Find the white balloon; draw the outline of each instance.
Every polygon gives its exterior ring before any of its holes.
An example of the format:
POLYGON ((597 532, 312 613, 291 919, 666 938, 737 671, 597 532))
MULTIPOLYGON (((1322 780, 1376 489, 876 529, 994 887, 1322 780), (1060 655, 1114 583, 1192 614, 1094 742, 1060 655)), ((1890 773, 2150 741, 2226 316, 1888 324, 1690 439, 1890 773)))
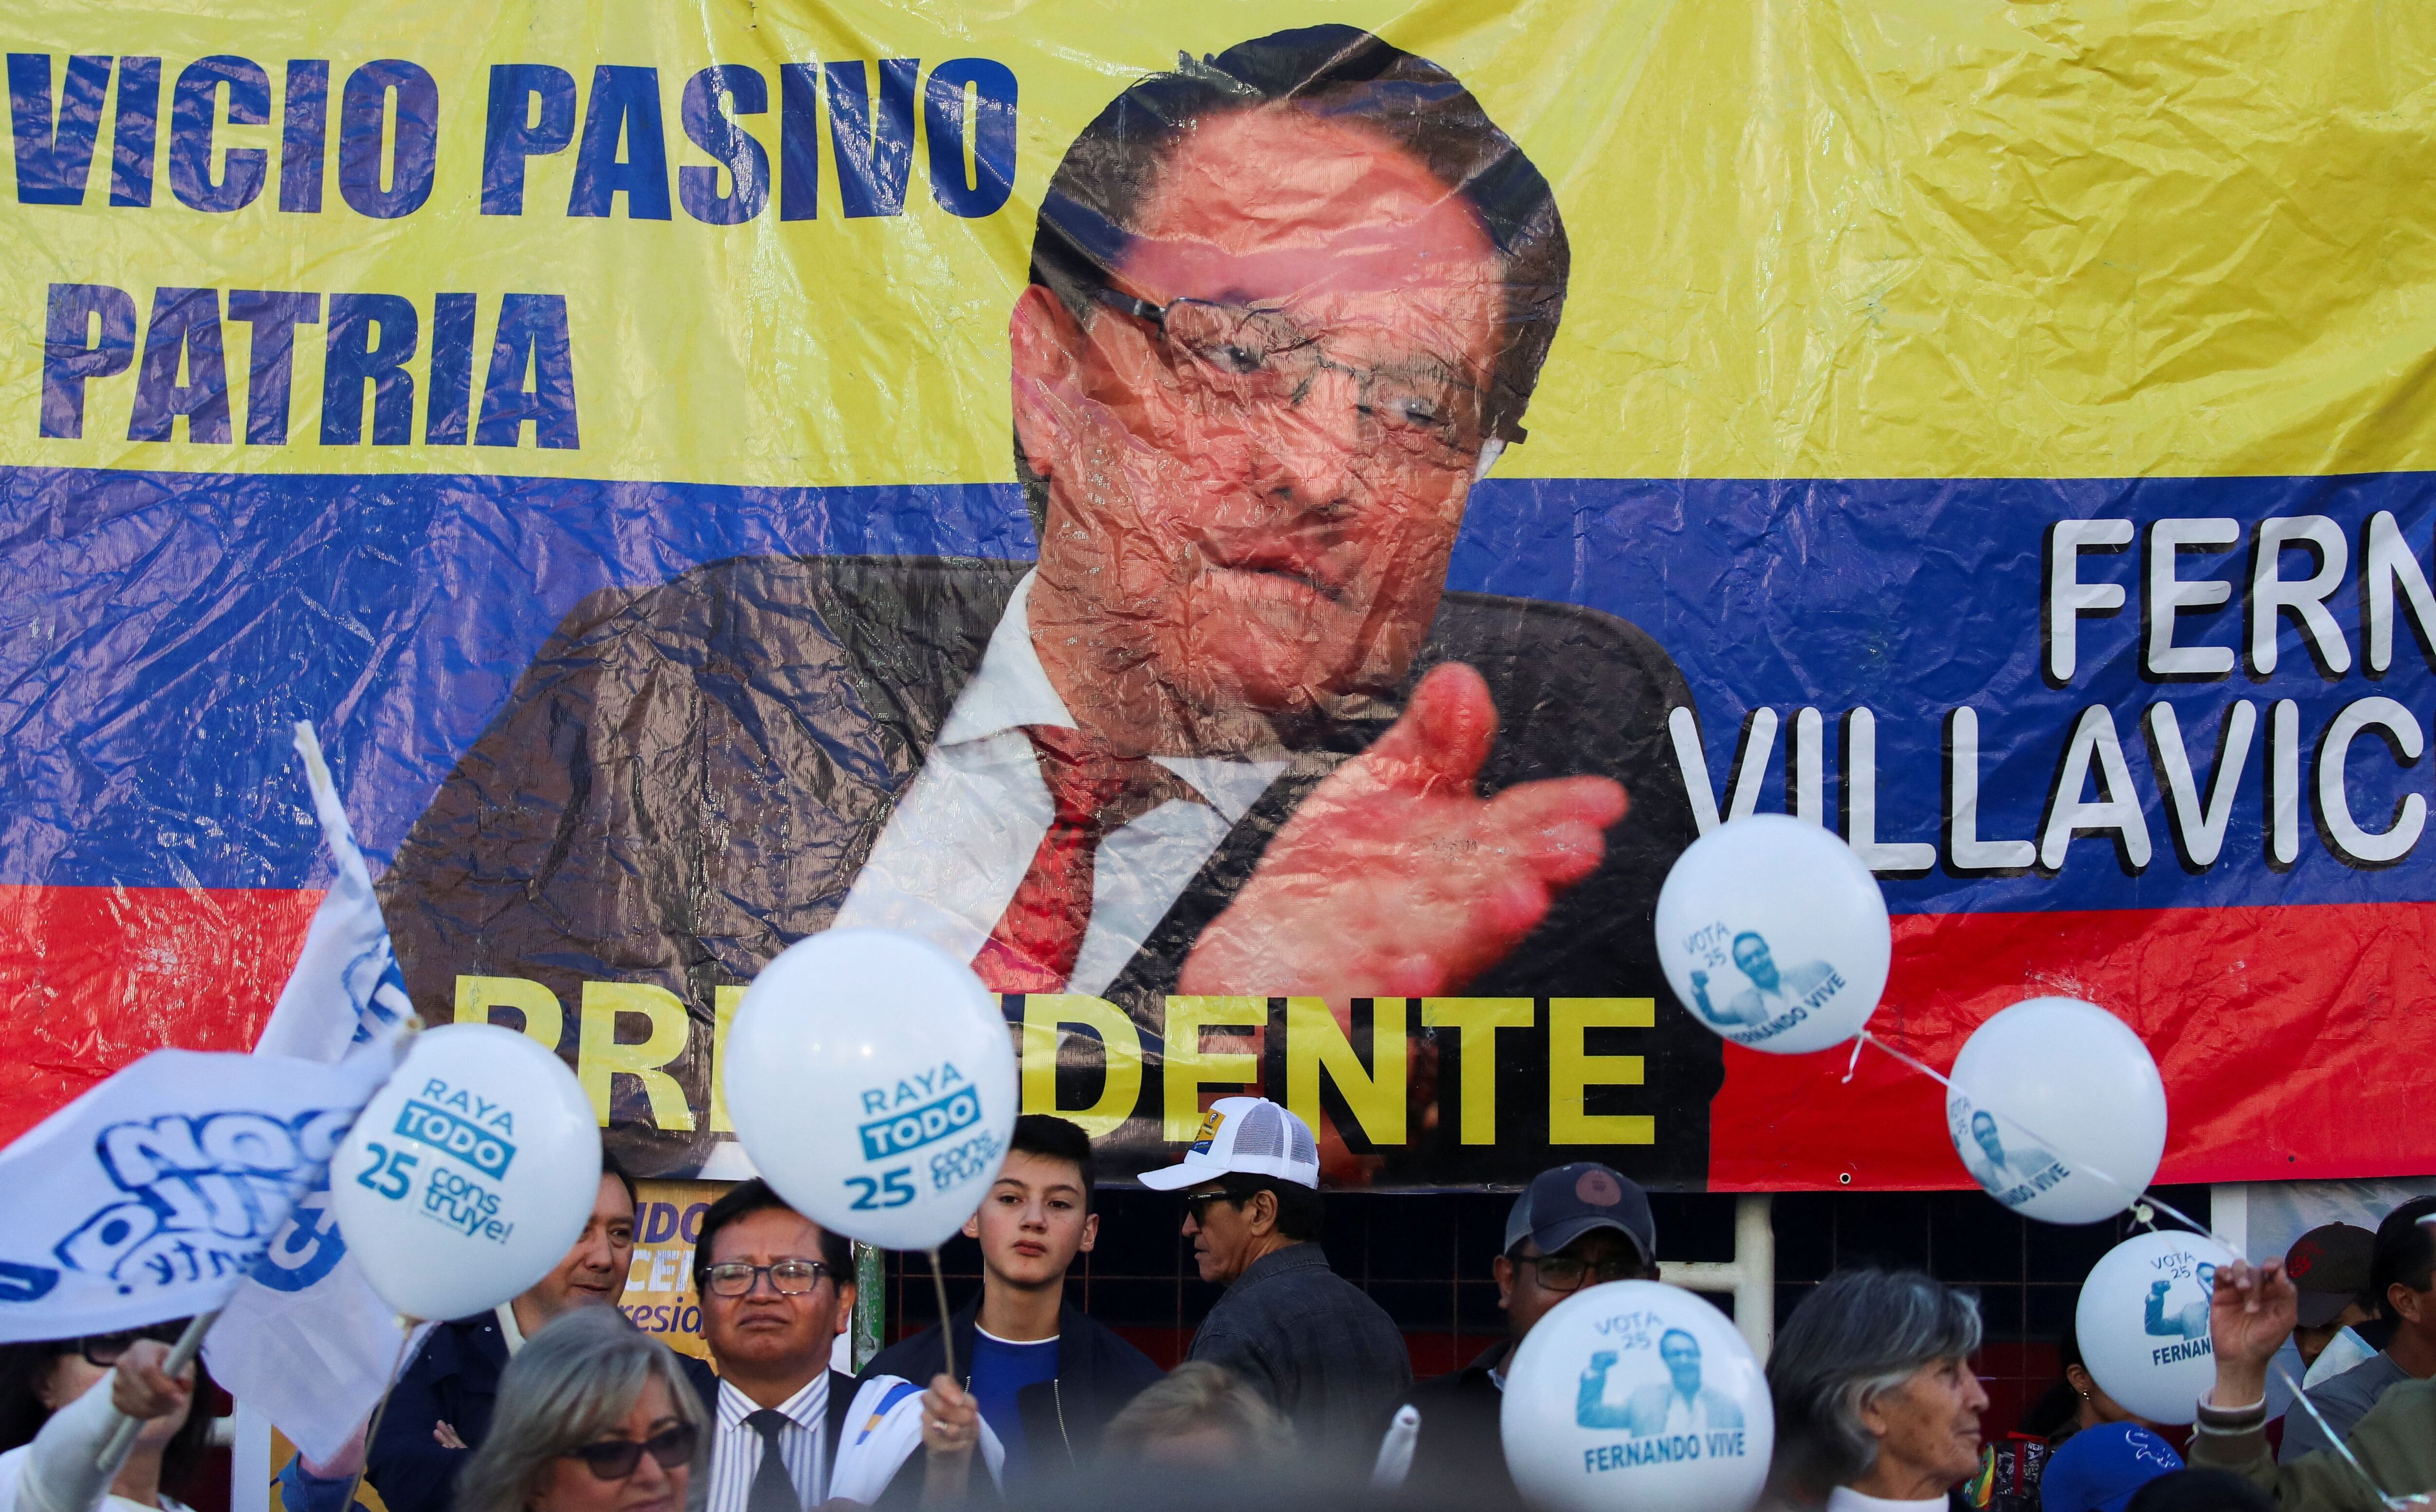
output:
POLYGON ((1818 825, 1785 815, 1752 815, 1723 824, 1687 847, 1669 872, 1657 903, 1655 924, 1661 963, 1679 999, 1711 1029, 1734 1043, 1775 1053, 1805 1053, 1843 1043, 1861 1032, 1883 993, 1891 959, 1890 925, 1884 896, 1871 872, 1840 838, 1818 825))
POLYGON ((398 1069, 360 1114, 332 1164, 330 1203, 348 1251, 382 1299, 409 1318, 446 1320, 480 1313, 524 1292, 557 1266, 583 1230, 597 1198, 601 1172, 600 1139, 594 1111, 571 1070, 553 1053, 520 1033, 486 1024, 453 1024, 418 1034, 398 1069))
POLYGON ((2215 1270, 2234 1262, 2232 1252, 2206 1236, 2182 1232, 2146 1232, 2132 1236, 2101 1258, 2082 1285, 2076 1315, 2076 1331, 2087 1368, 2098 1386, 2129 1412, 2156 1423, 2186 1424, 2195 1420, 2197 1399, 2214 1384, 2215 1365, 2208 1319, 2215 1270))
POLYGON ((1763 1371, 1744 1339, 1714 1306, 1689 1292, 1653 1281, 1627 1280, 1585 1287, 1546 1313, 1522 1340, 1508 1369, 1501 1412, 1501 1434, 1507 1466, 1525 1501, 1545 1512, 1744 1512, 1763 1488, 1773 1448, 1773 1411, 1763 1371))
POLYGON ((914 936, 873 930, 835 930, 801 940, 774 958, 751 984, 732 1022, 721 1066, 726 1106, 745 1153, 782 1198, 823 1227, 884 1248, 929 1249, 949 1238, 976 1209, 1001 1165, 1018 1109, 1018 1068, 1000 1003, 965 964, 914 936))
POLYGON ((1972 1034, 1954 1064, 1947 1100, 1949 1134, 1967 1170, 1992 1196, 2024 1216, 2062 1225, 2097 1222, 2124 1210, 2152 1180, 2165 1150, 2167 1121, 2165 1087, 2154 1062, 2140 1037, 2113 1014, 2078 999, 2051 997, 2028 999, 2000 1011, 1972 1034))

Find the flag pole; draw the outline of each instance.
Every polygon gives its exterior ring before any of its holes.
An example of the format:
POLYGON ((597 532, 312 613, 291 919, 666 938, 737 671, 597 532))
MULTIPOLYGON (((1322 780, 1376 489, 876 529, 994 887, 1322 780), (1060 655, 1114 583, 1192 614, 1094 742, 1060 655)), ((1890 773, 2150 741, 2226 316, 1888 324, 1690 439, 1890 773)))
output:
POLYGON ((413 1346, 418 1320, 401 1314, 397 1320, 404 1335, 380 1399, 365 1425, 361 1459, 350 1482, 347 1498, 340 1505, 344 1512, 352 1512, 369 1468, 369 1457, 396 1383, 402 1375, 409 1348, 413 1346))
MULTIPOLYGON (((218 1309, 193 1316, 163 1363, 163 1372, 174 1377, 188 1367, 199 1354, 204 1337, 219 1314, 218 1309)), ((120 1419, 95 1462, 96 1469, 113 1475, 126 1458, 142 1425, 142 1420, 120 1414, 120 1419)), ((189 1411, 199 1410, 202 1405, 199 1400, 191 1405, 189 1411)))

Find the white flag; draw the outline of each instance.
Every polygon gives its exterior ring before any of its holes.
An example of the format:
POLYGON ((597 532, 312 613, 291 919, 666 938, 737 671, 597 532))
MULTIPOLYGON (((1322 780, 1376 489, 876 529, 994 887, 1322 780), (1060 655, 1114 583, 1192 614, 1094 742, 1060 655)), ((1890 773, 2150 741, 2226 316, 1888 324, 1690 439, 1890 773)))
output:
MULTIPOLYGON (((910 1458, 922 1446, 921 1415, 922 1386, 896 1375, 876 1375, 861 1382, 841 1426, 841 1442, 832 1451, 827 1498, 875 1506, 910 1458)), ((1002 1443, 985 1419, 979 1423, 982 1458, 995 1484, 1002 1481, 1005 1452, 1002 1443)))
POLYGON ((0 1343, 108 1332, 219 1309, 288 1217, 296 1199, 325 1172, 333 1151, 381 1079, 354 1065, 322 1065, 291 1058, 163 1050, 142 1057, 60 1110, 0 1153, 0 1190, 8 1193, 9 1218, 0 1241, 0 1343))
MULTIPOLYGON (((329 1211, 327 1182, 303 1198, 247 1282, 237 1288, 205 1342, 205 1358, 216 1379, 249 1407, 261 1412, 310 1457, 327 1459, 372 1411, 405 1352, 406 1340, 393 1311, 375 1295, 350 1257, 329 1211)), ((393 1069, 413 1017, 369 875, 309 725, 299 725, 296 741, 337 873, 309 927, 304 947, 256 1048, 257 1056, 289 1056, 357 1067, 382 1081, 393 1069)))

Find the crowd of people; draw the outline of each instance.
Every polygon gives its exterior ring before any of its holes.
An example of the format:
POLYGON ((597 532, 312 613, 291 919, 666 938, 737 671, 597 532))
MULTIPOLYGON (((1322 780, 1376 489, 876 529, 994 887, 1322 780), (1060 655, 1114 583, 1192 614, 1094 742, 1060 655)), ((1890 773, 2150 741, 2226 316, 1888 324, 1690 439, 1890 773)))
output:
MULTIPOLYGON (((857 1295, 849 1246, 754 1180, 734 1186, 703 1215, 692 1262, 708 1360, 684 1355, 635 1329, 617 1309, 634 1250, 635 1185, 611 1162, 581 1240, 541 1282, 492 1312, 429 1329, 377 1413, 330 1460, 290 1459, 276 1482, 284 1512, 790 1512, 849 1503, 893 1508, 1068 1498, 1078 1485, 1129 1502, 1188 1485, 1268 1485, 1366 1471, 1399 1408, 1418 1411, 1409 1498, 1471 1506, 1515 1504, 1499 1427, 1506 1374, 1521 1342, 1557 1304, 1587 1286, 1659 1275, 1657 1229, 1646 1195, 1616 1171, 1588 1162, 1543 1172, 1516 1199, 1493 1269, 1507 1333, 1459 1371, 1416 1383, 1402 1336, 1379 1304, 1331 1270, 1321 1249, 1317 1145, 1300 1118, 1264 1099, 1218 1102, 1188 1155, 1144 1184, 1184 1195, 1183 1225, 1202 1278, 1226 1288, 1171 1372, 1067 1300, 1067 1270, 1098 1241, 1093 1150, 1080 1127, 1046 1115, 1018 1120, 1002 1172, 966 1227, 983 1254, 982 1293, 952 1315, 885 1348, 856 1377, 830 1366, 857 1295)), ((2436 1487, 2436 1197, 2400 1206, 2374 1232, 2336 1225, 2310 1232, 2282 1260, 2218 1272, 2210 1319, 2216 1379, 2186 1438, 2140 1420, 2107 1395, 2068 1340, 2062 1378, 2012 1435, 1994 1435, 1974 1363, 1983 1332, 1975 1298, 1916 1272, 1852 1268, 1828 1277, 1790 1311, 1766 1364, 1778 1445, 1764 1504, 1788 1512, 2354 1512, 2436 1487), (2304 1400, 2267 1421, 2268 1365, 2288 1338, 2308 1368, 2304 1400)), ((164 1370, 174 1324, 131 1334, 9 1347, 0 1364, 0 1512, 185 1511, 171 1494, 205 1442, 196 1373, 164 1370), (122 1414, 143 1424, 125 1464, 106 1470, 98 1451, 122 1414)))

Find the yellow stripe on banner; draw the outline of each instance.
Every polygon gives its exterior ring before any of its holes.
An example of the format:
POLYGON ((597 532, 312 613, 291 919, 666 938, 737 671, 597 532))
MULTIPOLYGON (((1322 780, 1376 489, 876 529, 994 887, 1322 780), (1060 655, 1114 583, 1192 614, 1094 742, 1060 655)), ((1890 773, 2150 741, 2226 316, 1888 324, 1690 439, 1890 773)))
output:
POLYGON ((1566 324, 1506 477, 2076 476, 2316 473, 2436 467, 2436 408, 2420 400, 2436 312, 2436 8, 2352 3, 2006 5, 1990 0, 1880 0, 1749 5, 1601 0, 1386 4, 1276 0, 1214 7, 1051 0, 1026 5, 505 4, 446 14, 340 2, 136 13, 32 0, 17 9, 9 47, 50 54, 54 110, 69 53, 160 57, 160 128, 149 206, 111 206, 112 96, 81 206, 26 204, 0 186, 0 462, 241 472, 464 472, 765 484, 987 482, 1010 478, 1005 327, 1045 179, 1071 134, 1133 77, 1275 28, 1330 19, 1371 26, 1457 71, 1556 182, 1575 254, 1566 324), (486 94, 494 63, 549 63, 575 79, 581 132, 601 65, 653 68, 670 173, 711 165, 680 117, 685 81, 712 63, 750 66, 768 82, 769 110, 740 122, 776 165, 784 63, 895 59, 995 61, 1018 80, 1018 153, 1014 198, 995 214, 961 219, 933 201, 926 135, 918 135, 903 214, 845 218, 826 120, 817 218, 708 225, 677 207, 668 220, 568 216, 577 148, 529 159, 521 217, 481 215, 486 94), (80 440, 37 434, 47 287, 61 282, 122 288, 148 320, 161 287, 397 295, 419 312, 415 418, 408 443, 322 443, 323 324, 299 327, 287 443, 244 443, 249 327, 223 325, 235 411, 229 443, 129 440, 135 373, 91 380, 80 440), (423 438, 439 294, 474 294, 477 401, 506 294, 554 293, 566 299, 582 424, 579 447, 429 445, 423 438), (426 69, 442 101, 431 199, 398 219, 351 209, 338 186, 342 94, 359 66, 388 58, 426 69), (252 204, 223 214, 183 205, 171 188, 173 102, 183 71, 206 55, 252 59, 270 76, 269 122, 233 125, 216 99, 216 169, 230 148, 265 151, 270 182, 252 204), (325 180, 318 214, 278 206, 287 61, 330 61, 325 180))

